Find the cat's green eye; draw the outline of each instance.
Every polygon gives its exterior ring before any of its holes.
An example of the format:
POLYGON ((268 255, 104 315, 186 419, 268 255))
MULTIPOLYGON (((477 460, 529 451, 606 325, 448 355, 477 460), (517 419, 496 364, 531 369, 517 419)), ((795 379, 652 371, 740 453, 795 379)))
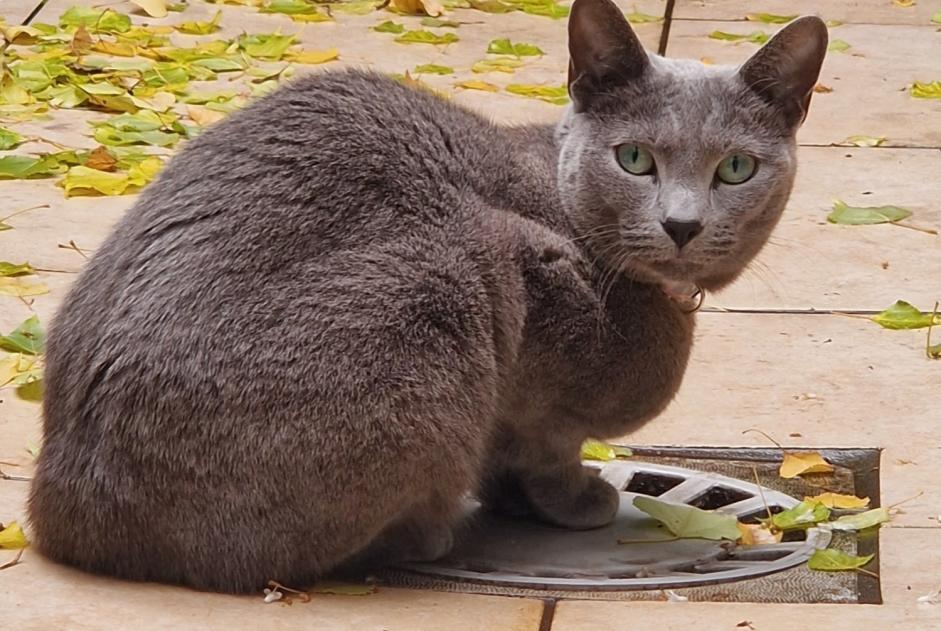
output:
POLYGON ((740 184, 750 179, 755 172, 756 168, 756 164, 755 159, 747 155, 736 153, 725 157, 720 163, 716 171, 716 175, 719 180, 727 184, 740 184))
POLYGON ((642 146, 635 144, 623 144, 616 147, 616 154, 619 165, 626 171, 634 175, 643 175, 651 173, 654 169, 654 160, 650 151, 642 146))

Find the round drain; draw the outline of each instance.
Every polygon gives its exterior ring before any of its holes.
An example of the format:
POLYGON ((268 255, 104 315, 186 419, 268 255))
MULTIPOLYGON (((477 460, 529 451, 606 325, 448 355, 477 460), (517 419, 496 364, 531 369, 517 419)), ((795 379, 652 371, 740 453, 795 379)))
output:
POLYGON ((568 590, 626 590, 686 587, 741 580, 781 571, 805 562, 816 549, 826 547, 831 533, 815 528, 788 534, 802 539, 773 544, 742 546, 730 541, 712 541, 697 539, 670 539, 670 533, 656 521, 632 505, 636 495, 657 496, 660 500, 727 512, 746 522, 795 506, 799 500, 774 490, 717 474, 634 461, 613 461, 604 463, 585 462, 621 492, 620 509, 612 525, 589 531, 571 531, 533 522, 504 518, 481 510, 477 504, 470 505, 463 529, 458 533, 455 548, 449 555, 433 563, 412 563, 398 569, 451 581, 480 583, 516 588, 568 590))

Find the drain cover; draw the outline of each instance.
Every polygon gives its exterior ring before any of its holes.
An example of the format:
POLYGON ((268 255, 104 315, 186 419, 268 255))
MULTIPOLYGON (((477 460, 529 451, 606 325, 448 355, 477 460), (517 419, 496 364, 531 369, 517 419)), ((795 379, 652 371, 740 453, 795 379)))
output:
POLYGON ((727 512, 746 522, 796 505, 798 500, 781 492, 716 473, 630 460, 601 463, 585 463, 621 492, 620 509, 614 522, 607 527, 586 531, 570 531, 538 523, 502 518, 481 510, 477 504, 469 505, 465 526, 452 553, 435 563, 407 564, 400 569, 445 580, 533 589, 611 591, 673 588, 715 584, 768 575, 804 563, 815 549, 826 547, 830 540, 830 532, 814 528, 793 534, 799 539, 769 545, 739 546, 733 542, 692 539, 670 540, 670 534, 659 523, 633 506, 633 498, 639 495, 654 496, 660 500, 727 512))

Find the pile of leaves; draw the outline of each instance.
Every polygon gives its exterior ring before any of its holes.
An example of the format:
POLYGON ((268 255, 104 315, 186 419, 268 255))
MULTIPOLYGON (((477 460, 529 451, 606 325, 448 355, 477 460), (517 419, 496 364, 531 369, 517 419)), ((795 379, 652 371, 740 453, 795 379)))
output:
MULTIPOLYGON (((38 319, 34 314, 7 335, 0 336, 0 361, 0 388, 13 387, 20 398, 36 401, 42 398, 42 354, 44 350, 45 336, 38 319)), ((8 264, 0 263, 0 269, 8 264)))

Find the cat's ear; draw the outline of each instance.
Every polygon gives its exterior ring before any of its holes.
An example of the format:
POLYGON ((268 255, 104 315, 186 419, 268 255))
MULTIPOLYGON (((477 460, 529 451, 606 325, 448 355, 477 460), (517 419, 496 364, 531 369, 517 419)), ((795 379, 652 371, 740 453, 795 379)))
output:
POLYGON ((611 0, 575 0, 570 13, 568 28, 570 58, 568 74, 568 88, 576 111, 583 111, 589 107, 592 97, 637 79, 650 63, 647 54, 620 10, 611 0))
POLYGON ((747 85, 765 100, 781 108, 792 125, 800 124, 806 116, 813 91, 827 50, 828 36, 825 23, 817 17, 807 16, 793 21, 779 32, 741 67, 739 73, 747 85))

